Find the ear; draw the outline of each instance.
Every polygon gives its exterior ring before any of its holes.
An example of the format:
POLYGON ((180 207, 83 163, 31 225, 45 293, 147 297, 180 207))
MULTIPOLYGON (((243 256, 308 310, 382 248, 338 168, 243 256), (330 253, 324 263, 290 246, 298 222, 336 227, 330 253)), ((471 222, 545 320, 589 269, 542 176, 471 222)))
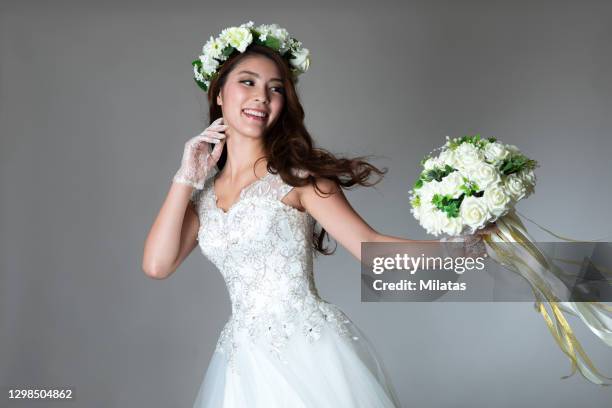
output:
POLYGON ((217 105, 222 106, 222 101, 220 92, 217 96, 217 105))

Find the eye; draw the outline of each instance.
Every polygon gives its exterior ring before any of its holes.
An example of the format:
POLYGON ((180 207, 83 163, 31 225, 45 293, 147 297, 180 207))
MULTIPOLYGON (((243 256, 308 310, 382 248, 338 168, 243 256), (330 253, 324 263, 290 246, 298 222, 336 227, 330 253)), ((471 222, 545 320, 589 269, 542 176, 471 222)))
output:
MULTIPOLYGON (((284 94, 284 87, 273 87, 270 89, 276 90, 273 92, 276 92, 280 94, 284 94)), ((252 82, 254 81, 246 79, 248 80, 242 80, 238 82, 242 83, 246 83, 248 82, 250 83, 254 83, 252 82)))

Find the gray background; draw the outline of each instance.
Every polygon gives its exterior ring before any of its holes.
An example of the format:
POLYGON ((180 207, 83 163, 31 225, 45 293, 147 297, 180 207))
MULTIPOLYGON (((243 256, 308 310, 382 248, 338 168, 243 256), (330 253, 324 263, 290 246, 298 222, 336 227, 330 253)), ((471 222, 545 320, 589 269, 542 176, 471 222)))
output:
MULTIPOLYGON (((611 6, 603 2, 432 1, 393 3, 269 3, 262 0, 246 4, 228 3, 223 5, 104 2, 2 3, 0 17, 0 226, 0 382, 4 407, 7 387, 73 387, 77 401, 40 406, 119 407, 190 407, 231 306, 221 277, 197 249, 170 279, 159 281, 147 278, 140 268, 144 240, 179 164, 184 142, 204 128, 205 99, 193 81, 191 63, 207 39, 225 27, 253 20, 256 24, 278 22, 312 51, 312 66, 298 85, 309 128, 319 145, 341 155, 377 154, 374 164, 391 169, 378 187, 345 192, 353 206, 375 228, 384 234, 428 239, 409 212, 408 195, 421 157, 442 143, 444 137, 477 132, 517 145, 540 163, 536 194, 518 205, 520 211, 558 233, 582 240, 610 236, 612 95, 611 6)), ((360 264, 341 246, 333 257, 320 257, 315 263, 317 283, 322 297, 339 305, 370 337, 386 363, 406 407, 610 407, 612 390, 590 384, 578 374, 565 381, 558 377, 569 373, 570 365, 530 303, 360 303, 360 264)), ((601 371, 612 376, 612 351, 570 316, 578 336, 601 371)), ((535 238, 552 239, 527 222, 535 238)))

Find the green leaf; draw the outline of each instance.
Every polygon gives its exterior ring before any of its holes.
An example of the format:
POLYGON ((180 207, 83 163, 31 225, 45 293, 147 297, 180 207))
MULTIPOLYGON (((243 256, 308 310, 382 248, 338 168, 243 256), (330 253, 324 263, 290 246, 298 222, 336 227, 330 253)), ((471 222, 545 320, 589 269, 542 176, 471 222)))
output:
POLYGON ((464 184, 459 187, 465 194, 465 196, 468 196, 477 195, 480 189, 476 183, 467 179, 466 177, 463 177, 464 183, 466 184, 464 184))
POLYGON ((235 48, 230 45, 228 45, 223 49, 222 54, 227 57, 228 57, 234 52, 235 48))
POLYGON ((205 84, 199 81, 194 78, 195 81, 200 88, 206 92, 208 92, 208 90, 205 84))
POLYGON ((265 45, 275 50, 279 50, 280 46, 280 41, 276 38, 268 35, 266 38, 265 43, 265 45))
POLYGON ((464 143, 470 143, 479 148, 483 148, 488 142, 487 140, 483 139, 479 133, 474 135, 466 135, 456 139, 450 141, 449 146, 450 150, 455 150, 458 146, 464 143))
POLYGON ((537 166, 537 162, 528 158, 521 154, 515 154, 503 160, 499 165, 499 170, 505 175, 509 175, 520 171, 526 168, 530 168, 531 169, 537 166))
POLYGON ((424 172, 421 177, 423 180, 428 182, 433 180, 440 181, 449 174, 457 170, 453 168, 453 167, 449 165, 445 165, 444 168, 435 167, 424 172))
POLYGON ((460 212, 460 207, 463 200, 463 195, 458 198, 452 198, 451 196, 447 195, 434 194, 432 199, 432 203, 435 207, 444 212, 450 217, 455 218, 459 216, 460 212))

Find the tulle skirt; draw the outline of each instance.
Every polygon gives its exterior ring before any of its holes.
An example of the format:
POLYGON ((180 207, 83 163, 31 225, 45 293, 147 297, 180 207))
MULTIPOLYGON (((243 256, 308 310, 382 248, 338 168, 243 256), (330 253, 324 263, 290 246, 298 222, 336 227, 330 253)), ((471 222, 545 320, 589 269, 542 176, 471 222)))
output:
POLYGON ((240 342, 234 355, 235 371, 230 367, 223 352, 214 352, 196 397, 194 408, 372 408, 401 408, 399 400, 383 363, 368 339, 354 323, 350 322, 347 327, 358 340, 343 337, 330 326, 324 326, 319 339, 311 343, 305 336, 294 335, 282 351, 286 363, 280 360, 263 345, 246 340, 240 342))

